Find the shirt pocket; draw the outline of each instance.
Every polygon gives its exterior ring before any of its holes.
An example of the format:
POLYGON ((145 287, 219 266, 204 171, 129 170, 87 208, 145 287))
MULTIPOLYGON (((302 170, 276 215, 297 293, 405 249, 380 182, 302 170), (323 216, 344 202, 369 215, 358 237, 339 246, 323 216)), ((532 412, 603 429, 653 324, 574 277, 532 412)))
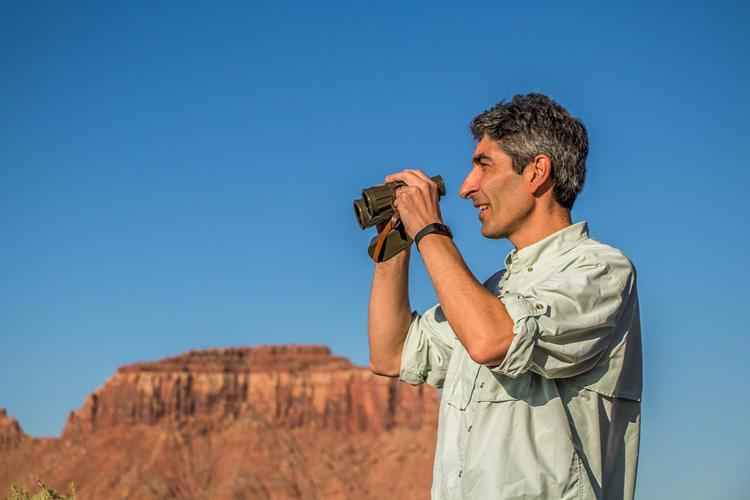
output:
POLYGON ((460 410, 465 410, 470 402, 474 390, 475 382, 481 366, 473 361, 466 352, 458 352, 450 362, 446 376, 447 387, 444 387, 442 397, 447 404, 460 410))
POLYGON ((482 379, 477 396, 477 401, 484 402, 498 402, 524 399, 529 389, 533 374, 532 372, 528 371, 514 378, 486 369, 482 371, 482 379))

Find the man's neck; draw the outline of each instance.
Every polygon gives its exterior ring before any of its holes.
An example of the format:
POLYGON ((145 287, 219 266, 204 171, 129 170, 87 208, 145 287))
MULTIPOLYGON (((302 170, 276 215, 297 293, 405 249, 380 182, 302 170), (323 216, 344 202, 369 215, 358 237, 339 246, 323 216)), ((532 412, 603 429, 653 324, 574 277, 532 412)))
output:
POLYGON ((569 210, 558 207, 558 209, 551 212, 541 213, 536 216, 532 216, 528 222, 518 233, 512 235, 508 238, 517 250, 530 246, 559 231, 571 225, 572 221, 569 210))

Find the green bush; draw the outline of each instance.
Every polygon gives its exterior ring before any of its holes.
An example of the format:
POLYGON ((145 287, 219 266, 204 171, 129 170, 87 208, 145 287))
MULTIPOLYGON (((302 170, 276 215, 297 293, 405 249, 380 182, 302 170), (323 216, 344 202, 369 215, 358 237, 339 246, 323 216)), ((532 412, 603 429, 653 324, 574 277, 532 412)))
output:
POLYGON ((71 482, 69 486, 71 491, 71 497, 61 494, 54 490, 45 486, 37 477, 36 481, 40 490, 41 491, 32 497, 30 497, 28 492, 14 484, 11 487, 12 495, 4 500, 76 500, 76 486, 75 482, 71 482))

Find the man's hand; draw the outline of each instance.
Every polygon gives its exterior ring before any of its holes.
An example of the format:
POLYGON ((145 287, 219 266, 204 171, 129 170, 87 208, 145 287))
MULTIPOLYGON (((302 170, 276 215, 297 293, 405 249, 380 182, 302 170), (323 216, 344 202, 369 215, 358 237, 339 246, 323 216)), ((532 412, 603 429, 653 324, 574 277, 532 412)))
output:
MULTIPOLYGON (((500 300, 482 286, 469 269, 452 240, 448 238, 426 236, 420 243, 420 254, 433 283, 438 299, 448 321, 458 338, 475 362, 490 366, 498 366, 506 355, 514 337, 513 322, 500 300)), ((399 212, 408 234, 413 239, 418 232, 431 223, 442 223, 437 185, 421 170, 406 170, 386 177, 386 182, 401 181, 407 185, 397 188, 394 206, 399 212)), ((405 313, 402 309, 397 317, 401 318, 398 328, 408 327, 405 313)))
POLYGON ((438 189, 436 185, 423 171, 410 169, 402 172, 390 175, 385 178, 386 182, 402 181, 407 185, 396 188, 394 207, 398 212, 408 235, 413 239, 420 230, 432 223, 443 223, 440 210, 438 189))

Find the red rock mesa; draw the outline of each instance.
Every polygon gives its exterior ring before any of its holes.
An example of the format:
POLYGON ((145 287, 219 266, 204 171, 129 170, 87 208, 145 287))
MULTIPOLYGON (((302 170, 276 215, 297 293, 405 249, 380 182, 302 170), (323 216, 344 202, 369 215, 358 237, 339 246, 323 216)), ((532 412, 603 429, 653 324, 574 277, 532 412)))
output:
POLYGON ((32 491, 35 477, 62 491, 72 479, 79 485, 78 499, 151 499, 266 498, 270 499, 429 498, 438 410, 438 392, 426 386, 412 387, 397 380, 379 377, 343 358, 332 355, 328 347, 288 345, 200 350, 157 361, 125 366, 85 399, 83 407, 70 414, 60 439, 34 439, 24 434, 16 421, 0 410, 0 485, 8 496, 10 483, 20 484, 32 491))

